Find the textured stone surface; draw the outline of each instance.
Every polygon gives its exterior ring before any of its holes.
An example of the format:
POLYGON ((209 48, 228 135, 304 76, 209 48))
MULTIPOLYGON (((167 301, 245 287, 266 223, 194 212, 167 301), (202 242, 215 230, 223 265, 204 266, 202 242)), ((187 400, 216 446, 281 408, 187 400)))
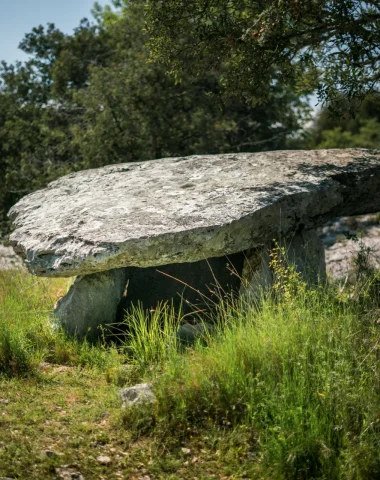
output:
POLYGON ((264 290, 265 290, 272 285, 273 278, 271 269, 269 265, 270 261, 269 253, 272 247, 272 242, 268 242, 265 246, 248 250, 245 253, 245 257, 242 275, 242 280, 239 293, 247 300, 251 300, 258 299, 264 290))
POLYGON ((297 271, 301 273, 303 279, 306 280, 309 285, 326 282, 326 268, 325 255, 323 243, 316 230, 315 230, 297 232, 293 237, 289 239, 286 248, 286 254, 289 262, 294 265, 297 271))
MULTIPOLYGON (((285 253, 285 262, 292 265, 295 269, 309 285, 315 285, 326 281, 326 270, 325 253, 323 243, 316 230, 310 230, 297 232, 291 237, 282 242, 279 246, 284 247, 285 253)), ((276 244, 270 243, 264 247, 250 250, 246 254, 243 269, 243 280, 239 293, 248 299, 258 299, 264 290, 271 286, 273 281, 273 274, 269 264, 271 260, 269 253, 276 244)))
POLYGON ((13 247, 8 247, 2 244, 0 238, 0 270, 16 269, 17 268, 18 269, 23 267, 21 259, 17 256, 12 248, 13 247))
POLYGON ((154 393, 152 384, 148 383, 143 383, 127 388, 123 389, 120 393, 123 403, 123 407, 127 408, 134 407, 139 405, 155 403, 157 401, 156 397, 154 393))
POLYGON ((75 335, 80 336, 87 335, 90 339, 100 335, 99 326, 114 323, 116 319, 117 308, 124 291, 126 283, 126 274, 125 269, 114 269, 109 271, 97 274, 84 276, 78 276, 70 288, 67 294, 59 300, 54 311, 54 316, 69 333, 75 335))
POLYGON ((360 271, 357 261, 360 254, 364 255, 368 268, 379 269, 380 265, 380 214, 375 215, 365 215, 353 217, 342 217, 331 219, 319 232, 324 244, 325 248, 327 272, 330 277, 334 279, 339 279, 351 283, 355 282, 360 271))
POLYGON ((302 151, 284 151, 248 154, 233 154, 171 158, 140 163, 116 165, 71 174, 52 183, 45 189, 28 195, 11 209, 10 216, 16 228, 11 237, 11 245, 25 260, 30 271, 41 276, 68 276, 94 273, 124 266, 148 267, 176 263, 191 262, 243 251, 265 244, 275 238, 286 237, 303 228, 310 229, 323 224, 331 217, 380 211, 380 153, 358 149, 302 151))

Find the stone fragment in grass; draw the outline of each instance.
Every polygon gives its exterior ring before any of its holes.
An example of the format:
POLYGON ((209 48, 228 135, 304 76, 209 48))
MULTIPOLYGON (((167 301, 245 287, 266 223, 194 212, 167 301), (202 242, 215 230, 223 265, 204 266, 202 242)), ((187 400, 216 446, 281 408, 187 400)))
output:
POLYGON ((156 397, 154 393, 152 384, 148 383, 144 383, 142 384, 138 384, 134 386, 121 390, 120 393, 123 403, 123 407, 127 408, 149 404, 153 404, 157 401, 156 397))
POLYGON ((203 323, 192 324, 188 323, 183 324, 179 327, 177 333, 177 338, 182 345, 191 345, 195 343, 195 342, 203 337, 205 337, 213 332, 214 326, 210 324, 201 322, 203 323))
POLYGON ((112 461, 110 457, 105 455, 102 455, 97 457, 97 461, 102 464, 108 464, 112 462, 110 461, 112 461))
POLYGON ((85 480, 83 475, 78 471, 76 467, 69 465, 63 465, 60 467, 55 469, 55 471, 59 479, 64 480, 85 480))

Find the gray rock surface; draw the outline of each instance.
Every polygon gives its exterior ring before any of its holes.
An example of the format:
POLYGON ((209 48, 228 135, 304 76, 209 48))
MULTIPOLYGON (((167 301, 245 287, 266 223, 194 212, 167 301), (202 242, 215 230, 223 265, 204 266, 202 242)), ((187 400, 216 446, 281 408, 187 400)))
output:
POLYGON ((1 238, 0 240, 0 270, 19 269, 23 267, 20 257, 16 255, 12 247, 8 247, 1 243, 1 238))
POLYGON ((282 151, 246 154, 211 155, 164 159, 146 162, 116 165, 71 174, 51 183, 47 188, 26 196, 11 209, 10 216, 16 228, 10 239, 15 251, 23 257, 29 270, 37 275, 48 276, 68 276, 94 273, 126 266, 145 267, 196 261, 238 252, 264 245, 274 238, 287 237, 297 230, 308 229, 323 225, 328 219, 337 216, 376 212, 380 210, 380 152, 359 149, 311 151, 282 151))
POLYGON ((152 404, 157 401, 156 397, 154 393, 152 384, 148 383, 143 383, 121 390, 120 393, 123 403, 123 408, 128 408, 146 404, 152 404))
POLYGON ((66 330, 71 334, 79 336, 85 335, 89 338, 99 337, 101 333, 98 328, 102 325, 111 324, 115 322, 117 309, 119 302, 122 297, 126 283, 126 274, 125 269, 114 269, 109 271, 91 275, 77 277, 71 286, 68 293, 59 300, 54 311, 54 316, 66 330))
POLYGON ((271 260, 269 253, 276 246, 283 247, 285 254, 284 263, 292 265, 295 269, 309 285, 315 285, 326 281, 326 270, 325 253, 323 243, 316 230, 303 231, 297 232, 291 237, 280 243, 270 243, 263 248, 253 249, 246 252, 242 276, 242 283, 240 289, 240 294, 244 296, 247 300, 259 299, 261 295, 266 289, 272 285, 273 279, 273 274, 269 264, 271 260))
POLYGON ((360 272, 358 270, 359 266, 355 263, 360 253, 364 254, 368 268, 377 269, 380 267, 380 214, 375 215, 364 215, 353 217, 341 217, 332 219, 318 231, 324 244, 325 250, 327 273, 333 279, 355 282, 357 276, 360 272), (356 236, 356 240, 351 239, 356 236))
POLYGON ((325 253, 323 243, 316 230, 298 231, 294 236, 289 238, 288 242, 285 248, 288 262, 295 266, 296 270, 301 273, 302 278, 306 280, 310 285, 325 282, 326 280, 326 270, 325 253))

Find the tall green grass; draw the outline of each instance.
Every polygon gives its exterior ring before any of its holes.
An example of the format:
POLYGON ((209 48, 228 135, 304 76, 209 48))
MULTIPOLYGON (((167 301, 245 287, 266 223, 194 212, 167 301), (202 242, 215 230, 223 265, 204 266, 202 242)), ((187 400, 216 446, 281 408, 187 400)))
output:
POLYGON ((143 370, 155 365, 161 365, 178 354, 178 341, 176 333, 181 321, 181 312, 176 312, 173 306, 169 303, 160 303, 154 310, 148 311, 144 310, 141 305, 134 307, 128 312, 121 327, 121 334, 127 351, 134 360, 139 364, 143 370))
POLYGON ((116 349, 101 344, 93 345, 84 340, 79 340, 69 337, 56 325, 51 317, 54 303, 68 290, 68 279, 51 279, 37 278, 23 271, 16 270, 0 271, 0 375, 13 376, 23 376, 35 373, 40 362, 44 361, 58 364, 77 365, 100 368, 105 368, 121 361, 120 355, 116 349))
POLYGON ((206 348, 199 344, 185 355, 170 358, 161 377, 157 379, 158 403, 157 421, 166 434, 183 435, 195 426, 202 428, 219 428, 231 431, 244 427, 250 429, 254 441, 255 459, 251 466, 258 478, 380 478, 380 330, 378 311, 364 313, 357 303, 341 302, 331 290, 321 289, 302 293, 282 301, 266 298, 259 309, 244 305, 226 306, 225 318, 230 320, 219 328, 219 333, 206 348))
MULTIPOLYGON (((67 287, 66 282, 37 279, 24 273, 0 272, 0 375, 15 376, 31 374, 41 360, 103 369, 113 382, 122 384, 126 380, 108 371, 130 361, 139 367, 135 381, 153 381, 158 403, 149 413, 149 421, 143 424, 138 412, 133 413, 141 432, 151 435, 167 448, 173 443, 191 442, 195 437, 209 439, 235 473, 240 469, 250 478, 265 479, 380 479, 380 315, 377 276, 363 284, 351 295, 331 286, 309 290, 290 269, 275 286, 273 295, 266 295, 254 306, 241 299, 222 301, 214 317, 215 327, 213 334, 190 347, 180 348, 176 334, 181 317, 165 304, 148 313, 137 307, 128 313, 121 346, 94 345, 66 337, 60 329, 53 326, 49 317, 55 300, 67 287)), ((134 424, 130 412, 124 412, 130 429, 134 424)), ((148 415, 144 408, 140 415, 148 415)))

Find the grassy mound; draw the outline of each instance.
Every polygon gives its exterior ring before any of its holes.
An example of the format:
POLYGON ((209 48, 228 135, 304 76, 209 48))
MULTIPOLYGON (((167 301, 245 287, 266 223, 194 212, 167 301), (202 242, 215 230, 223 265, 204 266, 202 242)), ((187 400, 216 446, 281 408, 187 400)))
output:
POLYGON ((176 335, 179 318, 165 304, 151 313, 136 309, 126 318, 129 334, 121 335, 117 346, 104 340, 95 345, 69 338, 52 321, 50 316, 54 302, 67 288, 67 281, 38 279, 22 272, 0 272, 0 412, 13 428, 0 430, 0 475, 16 478, 56 478, 63 464, 75 464, 85 478, 178 478, 337 479, 380 479, 380 320, 375 276, 363 282, 355 292, 343 292, 334 285, 309 291, 293 271, 280 270, 273 294, 252 305, 242 300, 221 303, 214 330, 191 347, 181 348, 176 335), (117 388, 142 381, 152 381, 158 400, 156 406, 130 411, 121 409, 117 388), (60 451, 59 455, 42 455, 52 441, 60 451), (45 424, 47 412, 55 418, 54 434, 45 424), (26 445, 14 431, 23 432, 29 439, 26 445), (109 456, 111 462, 103 464, 96 455, 109 456))

